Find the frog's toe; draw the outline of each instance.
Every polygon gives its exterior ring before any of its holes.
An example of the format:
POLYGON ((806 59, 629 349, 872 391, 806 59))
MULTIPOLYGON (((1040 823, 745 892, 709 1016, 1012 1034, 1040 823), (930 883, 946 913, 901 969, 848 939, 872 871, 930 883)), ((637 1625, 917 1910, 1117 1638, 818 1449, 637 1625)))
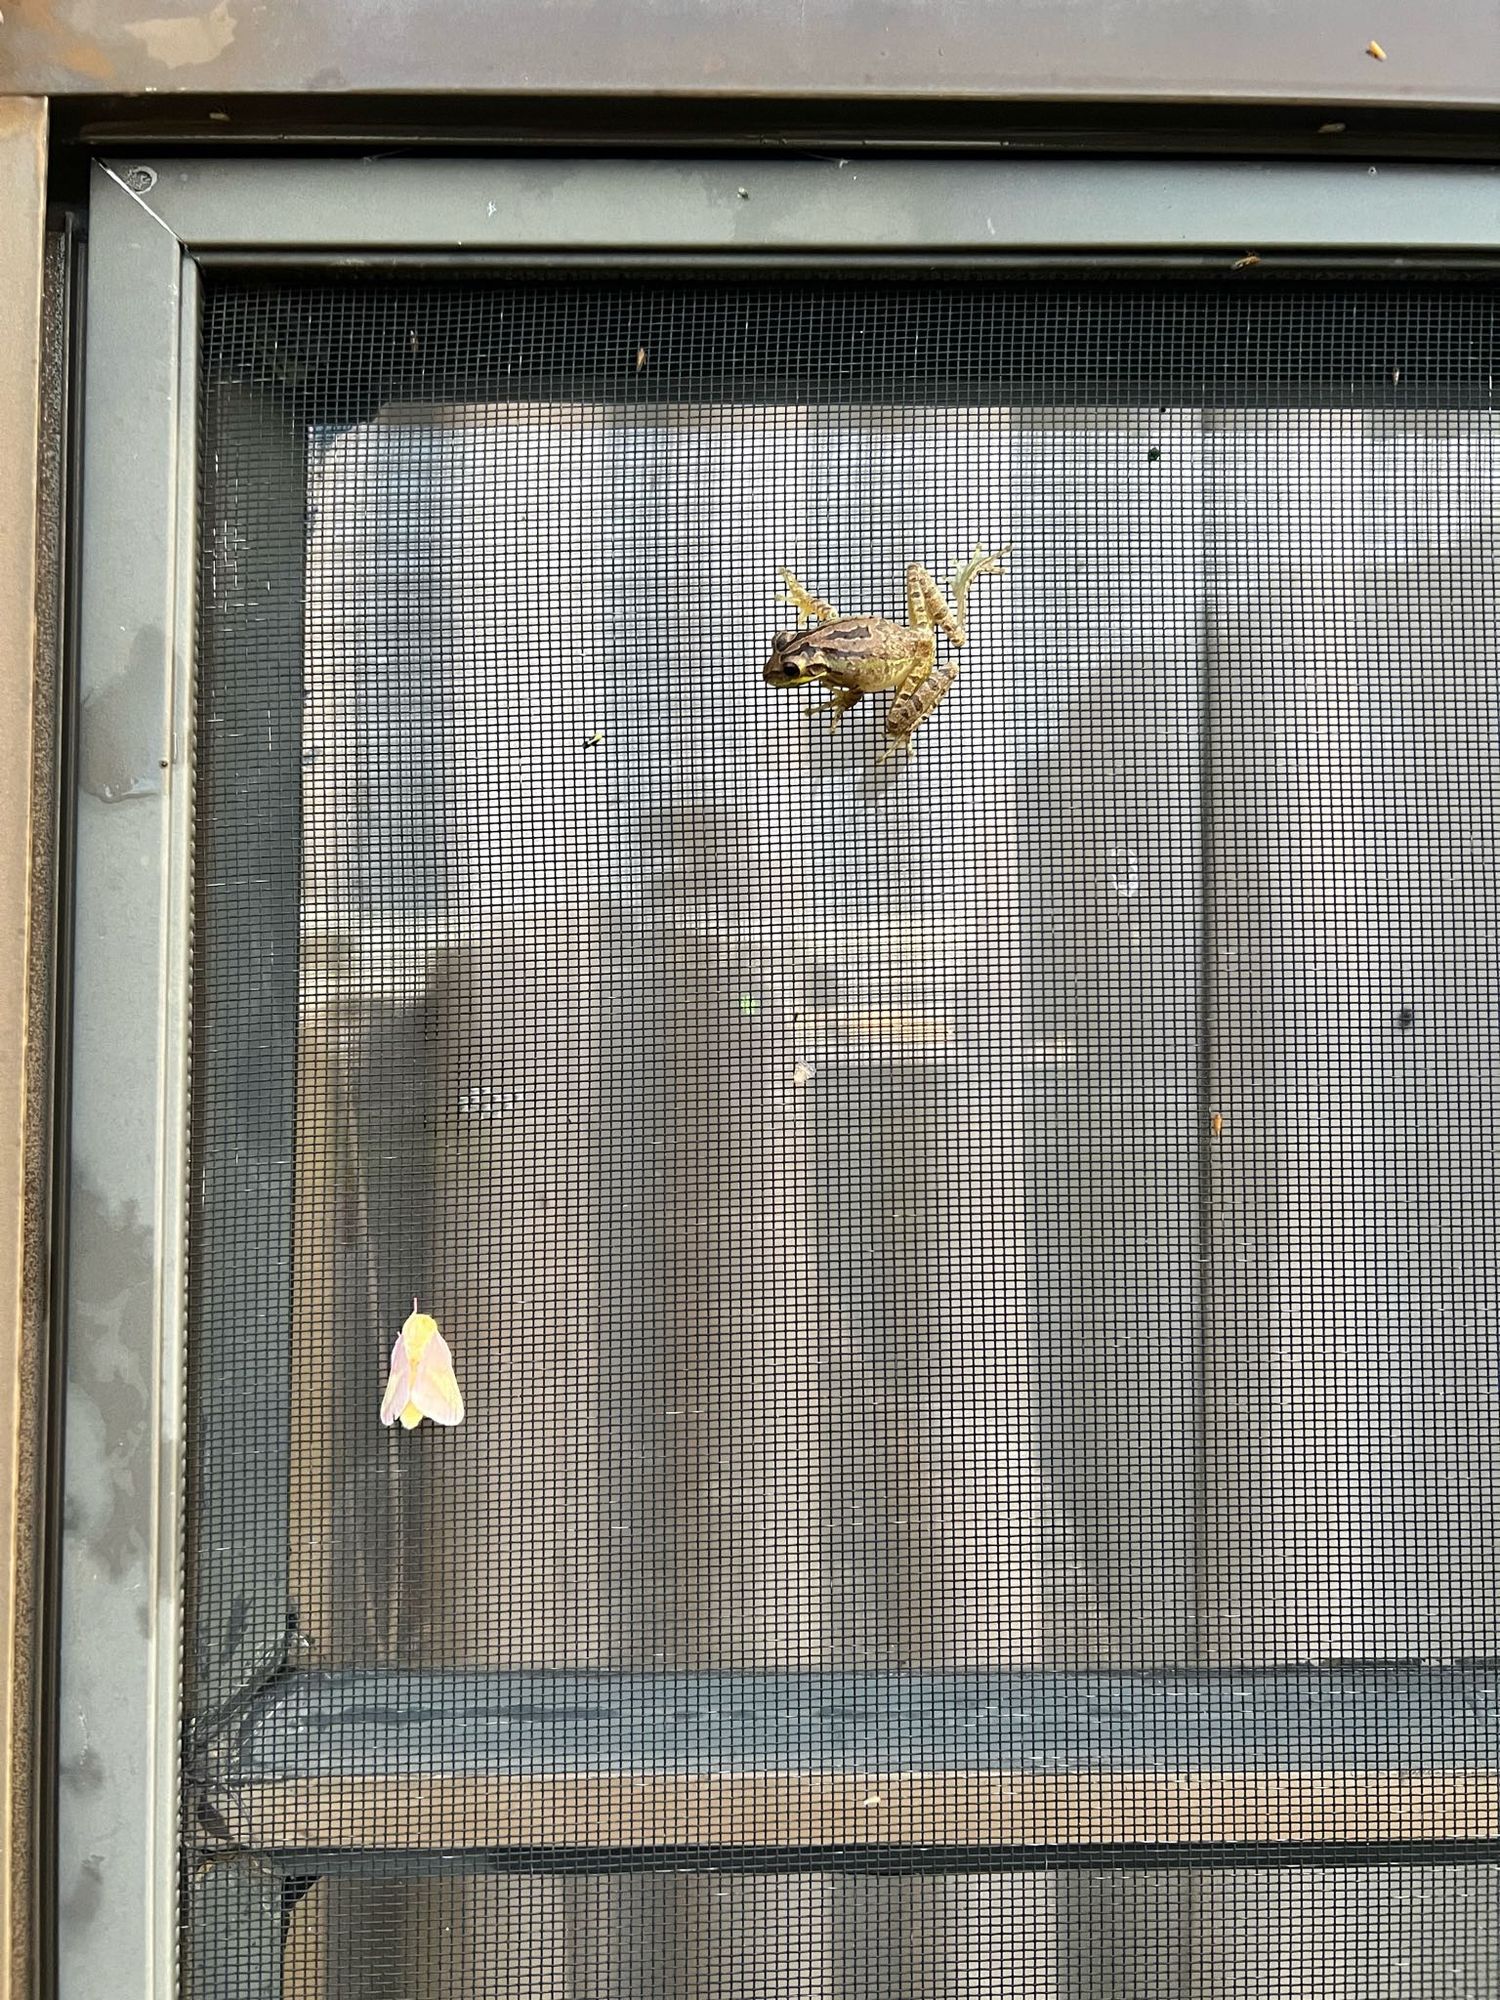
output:
POLYGON ((809 715, 830 714, 830 731, 836 730, 844 715, 862 699, 860 690, 834 688, 828 700, 810 705, 807 711, 809 715))

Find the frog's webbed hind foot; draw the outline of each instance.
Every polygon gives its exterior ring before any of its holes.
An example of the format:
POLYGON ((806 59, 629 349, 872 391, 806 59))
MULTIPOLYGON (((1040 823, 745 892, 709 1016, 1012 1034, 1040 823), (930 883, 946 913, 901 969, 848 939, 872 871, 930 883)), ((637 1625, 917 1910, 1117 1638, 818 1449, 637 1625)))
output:
POLYGON ((988 553, 978 544, 966 562, 956 571, 950 584, 955 601, 961 608, 970 586, 979 575, 1003 571, 1003 558, 1011 552, 1009 543, 997 551, 988 553))
POLYGON ((779 568, 778 574, 785 587, 785 594, 781 601, 795 608, 800 616, 812 626, 837 621, 838 614, 826 600, 812 596, 786 568, 779 568))
POLYGON ((970 557, 954 574, 951 584, 954 609, 941 602, 941 611, 933 614, 955 646, 963 646, 966 636, 966 602, 969 589, 976 577, 987 573, 998 572, 1002 569, 1002 558, 1009 553, 1009 545, 993 553, 987 553, 977 544, 970 557))

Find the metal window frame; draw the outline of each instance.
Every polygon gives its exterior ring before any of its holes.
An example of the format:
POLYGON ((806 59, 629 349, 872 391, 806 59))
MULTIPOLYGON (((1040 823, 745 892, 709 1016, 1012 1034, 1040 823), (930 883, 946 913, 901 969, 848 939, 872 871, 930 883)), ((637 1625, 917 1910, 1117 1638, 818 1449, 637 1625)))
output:
MULTIPOLYGON (((192 919, 196 367, 199 265, 279 258, 309 268, 409 259, 480 264, 689 260, 717 268, 871 262, 1230 261, 1253 249, 1263 259, 1489 263, 1500 258, 1500 169, 1471 167, 1050 161, 204 161, 162 157, 96 164, 89 227, 72 1059, 60 1687, 59 1968, 64 1999, 107 1990, 165 1996, 175 1988, 182 1583, 188 999, 192 919)), ((878 1848, 890 1857, 935 1824, 951 1828, 953 1849, 1049 1852, 1060 1840, 1096 1857, 1145 1827, 1157 1848, 1257 1842, 1269 1811, 1286 1843, 1457 1840, 1500 1853, 1500 1773, 1482 1757, 1469 1766, 1208 1774, 1191 1778, 1140 1771, 919 1773, 899 1780, 877 1829, 851 1778, 817 1771, 641 1776, 493 1777, 484 1845, 545 1849, 551 1809, 597 1826, 599 1850, 614 1850, 634 1825, 666 1855, 678 1844, 878 1848), (651 1781, 656 1804, 641 1816, 641 1786, 651 1781)), ((316 1849, 329 1819, 348 1825, 347 1779, 325 1794, 287 1778, 281 1797, 316 1849)), ((400 1846, 400 1800, 370 1798, 362 1805, 400 1846)), ((255 1841, 257 1806, 245 1796, 223 1839, 255 1841)), ((1455 1713, 1470 1712, 1472 1687, 1454 1684, 1455 1713)))

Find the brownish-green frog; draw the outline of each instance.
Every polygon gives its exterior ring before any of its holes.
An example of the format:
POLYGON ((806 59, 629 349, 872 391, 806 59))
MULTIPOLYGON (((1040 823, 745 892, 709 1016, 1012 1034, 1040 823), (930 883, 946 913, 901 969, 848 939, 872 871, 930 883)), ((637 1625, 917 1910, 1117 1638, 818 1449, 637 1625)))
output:
POLYGON ((811 596, 787 569, 778 571, 787 591, 786 599, 813 629, 778 633, 762 676, 767 683, 784 688, 822 682, 830 691, 830 699, 809 712, 831 714, 831 729, 866 693, 893 690, 881 763, 900 749, 911 755, 911 738, 918 726, 930 717, 957 679, 960 664, 954 659, 937 666, 935 628, 939 626, 956 649, 964 645, 967 592, 977 576, 1000 568, 1000 557, 977 548, 952 579, 954 606, 949 607, 923 564, 909 563, 906 573, 907 625, 875 617, 842 617, 825 601, 811 596))

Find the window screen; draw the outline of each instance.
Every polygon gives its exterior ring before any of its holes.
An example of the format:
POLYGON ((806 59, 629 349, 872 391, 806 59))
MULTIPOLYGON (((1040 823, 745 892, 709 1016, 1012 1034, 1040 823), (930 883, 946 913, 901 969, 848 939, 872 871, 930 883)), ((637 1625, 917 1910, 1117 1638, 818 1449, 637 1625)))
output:
POLYGON ((183 1982, 190 1996, 493 1996, 493 2000, 749 2000, 749 1996, 1426 1995, 1497 1992, 1500 1670, 1495 1120, 1500 698, 1495 296, 1484 287, 1274 281, 1252 271, 1211 281, 522 277, 211 284, 202 321, 183 1982), (882 760, 893 694, 872 689, 831 730, 823 686, 767 683, 785 568, 892 681, 923 659, 962 669, 902 754, 882 760), (442 1328, 466 1410, 457 1426, 381 1424, 390 1355, 414 1302, 442 1328), (1007 553, 967 591, 965 646, 907 625, 909 564, 942 591, 974 548, 1007 553))

